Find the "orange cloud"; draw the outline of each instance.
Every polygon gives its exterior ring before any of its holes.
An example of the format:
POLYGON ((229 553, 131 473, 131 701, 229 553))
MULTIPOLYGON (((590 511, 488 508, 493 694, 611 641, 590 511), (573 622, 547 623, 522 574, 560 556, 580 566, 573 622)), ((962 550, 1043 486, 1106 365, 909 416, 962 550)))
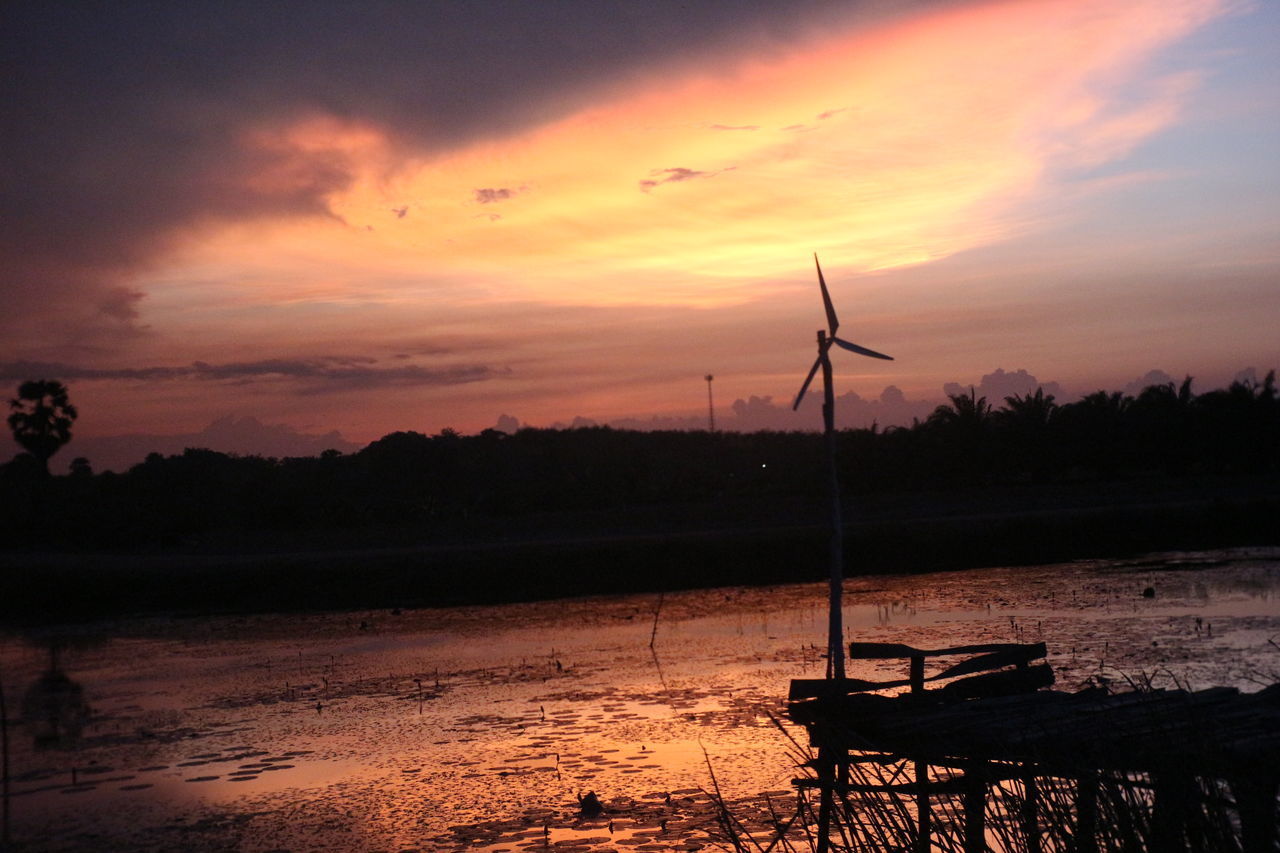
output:
MULTIPOLYGON (((261 135, 257 144, 310 156, 320 152, 355 165, 357 178, 328 201, 342 222, 241 226, 202 236, 177 263, 241 269, 240 297, 268 301, 418 301, 443 282, 474 282, 473 298, 527 299, 599 305, 656 304, 716 305, 752 298, 814 249, 852 269, 875 270, 921 263, 1010 237, 1033 225, 1019 217, 1018 203, 1052 189, 1056 175, 1113 161, 1177 118, 1179 102, 1196 79, 1186 74, 1133 87, 1141 61, 1222 10, 1219 0, 1060 0, 1034 3, 1000 2, 961 7, 798 45, 787 55, 739 59, 674 77, 661 70, 592 107, 536 129, 419 160, 409 159, 375 128, 316 118, 261 135)), ((287 170, 262 180, 296 180, 287 170)))
MULTIPOLYGON (((1052 189, 1056 174, 1114 159, 1176 118, 1178 101, 1192 78, 1171 78, 1134 95, 1130 90, 1140 62, 1218 9, 1209 1, 1116 3, 1067 1, 1039 3, 993 3, 914 18, 889 27, 844 33, 765 59, 742 57, 695 75, 653 77, 585 110, 525 133, 414 161, 375 127, 318 119, 290 125, 254 140, 271 151, 339 157, 357 172, 351 185, 328 199, 340 222, 253 224, 202 234, 167 272, 170 282, 195 277, 200 283, 154 292, 152 310, 166 315, 165 329, 193 340, 212 311, 231 311, 242 340, 267 340, 287 322, 291 336, 300 334, 298 316, 279 309, 321 304, 333 308, 304 317, 309 337, 371 336, 361 305, 397 306, 402 319, 379 334, 406 334, 413 322, 462 335, 482 331, 469 304, 526 300, 599 306, 648 305, 717 306, 768 295, 813 249, 848 269, 878 270, 921 263, 1008 238, 1027 228, 1018 203, 1052 189)), ((625 362, 627 353, 573 348, 575 363, 625 362)), ((515 361, 535 355, 538 345, 509 345, 506 356, 515 361)), ((613 407, 641 405, 632 383, 613 407)))

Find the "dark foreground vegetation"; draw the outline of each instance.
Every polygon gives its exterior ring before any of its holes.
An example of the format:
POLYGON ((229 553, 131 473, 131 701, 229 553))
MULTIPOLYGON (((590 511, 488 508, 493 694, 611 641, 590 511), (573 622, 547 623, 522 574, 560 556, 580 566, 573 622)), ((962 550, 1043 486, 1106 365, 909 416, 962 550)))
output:
MULTIPOLYGON (((478 434, 393 432, 355 454, 289 459, 238 457, 196 448, 168 458, 155 454, 124 474, 94 474, 83 460, 67 476, 49 477, 39 459, 19 457, 0 470, 0 499, 6 547, 0 571, 0 613, 69 616, 155 609, 260 609, 343 606, 416 606, 723 584, 799 581, 821 577, 825 559, 823 447, 820 435, 804 433, 635 432, 589 428, 478 434)), ((1061 407, 1041 392, 1006 399, 998 410, 976 396, 959 396, 913 427, 843 431, 838 435, 840 475, 845 490, 851 573, 1051 561, 1175 548, 1277 543, 1280 538, 1280 402, 1272 375, 1195 396, 1190 384, 1152 386, 1136 397, 1101 392, 1061 407)))

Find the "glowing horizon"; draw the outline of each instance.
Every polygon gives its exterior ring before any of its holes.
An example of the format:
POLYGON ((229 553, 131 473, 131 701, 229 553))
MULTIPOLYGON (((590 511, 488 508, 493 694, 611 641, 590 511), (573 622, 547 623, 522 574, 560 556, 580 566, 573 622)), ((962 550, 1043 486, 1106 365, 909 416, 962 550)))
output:
MULTIPOLYGON (((816 250, 856 340, 900 356, 892 365, 850 366, 849 388, 869 398, 891 384, 913 397, 995 369, 1028 369, 1050 382, 1122 384, 1152 368, 1224 373, 1277 360, 1266 320, 1275 307, 1275 197, 1262 188, 1230 196, 1241 181, 1207 144, 1275 121, 1275 103, 1226 101, 1220 93, 1244 85, 1228 71, 1237 56, 1266 63, 1242 35, 1250 18, 1275 11, 1230 0, 1145 0, 1120 6, 1101 0, 989 1, 928 6, 877 19, 855 14, 776 37, 765 51, 754 36, 576 84, 571 96, 539 91, 537 117, 443 140, 426 116, 402 127, 370 109, 327 110, 301 92, 286 108, 218 117, 228 167, 215 157, 190 175, 194 211, 135 236, 137 261, 74 268, 86 281, 57 309, 63 340, 17 328, 0 359, 116 370, 76 384, 91 433, 191 430, 227 413, 270 413, 297 427, 330 427, 363 441, 398 428, 478 430, 507 413, 532 423, 698 412, 698 384, 677 395, 672 384, 713 372, 722 401, 795 393, 819 318, 807 259, 816 250), (1225 257, 1205 258, 1203 248, 1226 233, 1239 244, 1225 257), (193 363, 258 366, 252 371, 183 371, 193 363), (1233 222, 1241 196, 1262 213, 1233 222), (365 364, 363 385, 333 364, 365 364), (273 373, 261 364, 312 365, 273 373), (98 299, 104 313, 76 315, 98 299), (1208 281, 1229 298, 1209 298, 1208 281)), ((1255 154, 1255 167, 1275 169, 1275 155, 1255 154)))

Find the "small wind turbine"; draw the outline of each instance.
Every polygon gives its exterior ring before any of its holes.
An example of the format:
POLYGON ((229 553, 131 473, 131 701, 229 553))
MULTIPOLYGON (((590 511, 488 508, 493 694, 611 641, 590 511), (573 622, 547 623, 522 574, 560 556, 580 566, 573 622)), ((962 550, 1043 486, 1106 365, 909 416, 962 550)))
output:
POLYGON ((832 344, 861 355, 892 361, 891 357, 850 342, 836 336, 839 323, 815 252, 814 259, 829 329, 817 331, 817 357, 793 403, 793 410, 797 409, 818 370, 822 368, 824 389, 823 413, 831 513, 829 630, 827 678, 841 679, 845 678, 842 617, 843 545, 843 528, 838 479, 835 462, 834 397, 832 370, 829 353, 832 344))
POLYGON ((712 384, 714 377, 709 373, 705 375, 705 381, 707 382, 708 392, 709 432, 715 433, 715 420, 714 407, 712 393, 712 384))

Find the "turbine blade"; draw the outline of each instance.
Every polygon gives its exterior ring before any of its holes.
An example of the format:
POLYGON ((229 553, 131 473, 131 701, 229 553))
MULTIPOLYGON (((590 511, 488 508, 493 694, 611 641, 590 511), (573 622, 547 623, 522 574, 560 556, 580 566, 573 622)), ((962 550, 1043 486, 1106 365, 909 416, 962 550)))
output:
POLYGON ((829 326, 829 336, 834 337, 839 325, 838 319, 824 279, 816 253, 815 252, 814 257, 826 314, 829 326))
POLYGON ((795 399, 793 406, 793 411, 797 409, 801 402, 807 390, 818 370, 821 364, 821 355, 815 361, 803 383, 801 388, 795 399))
POLYGON ((887 360, 894 360, 893 357, 862 347, 839 338, 833 337, 831 340, 839 346, 849 351, 866 356, 887 360))

